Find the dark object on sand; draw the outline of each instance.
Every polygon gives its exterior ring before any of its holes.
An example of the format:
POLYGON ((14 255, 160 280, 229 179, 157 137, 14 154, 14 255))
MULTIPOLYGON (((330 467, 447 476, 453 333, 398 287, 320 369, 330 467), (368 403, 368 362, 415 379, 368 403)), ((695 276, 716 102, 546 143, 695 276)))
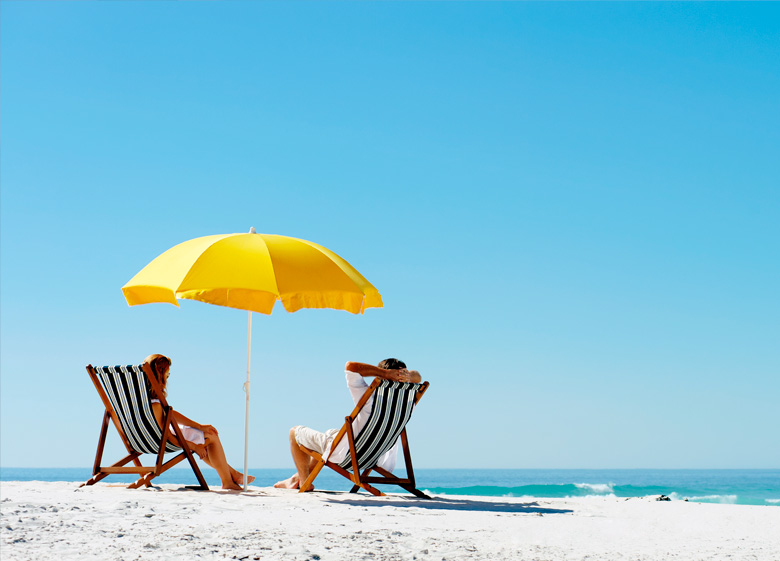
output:
POLYGON ((671 501, 671 500, 668 496, 664 495, 660 495, 660 496, 656 498, 656 501, 671 501))

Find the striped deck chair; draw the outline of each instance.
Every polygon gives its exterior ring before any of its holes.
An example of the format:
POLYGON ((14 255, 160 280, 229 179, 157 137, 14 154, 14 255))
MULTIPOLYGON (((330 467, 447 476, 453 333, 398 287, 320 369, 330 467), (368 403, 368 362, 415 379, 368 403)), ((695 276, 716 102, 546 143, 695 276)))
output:
POLYGON ((299 448, 317 461, 308 478, 300 486, 299 493, 308 490, 323 467, 329 467, 354 483, 350 492, 355 493, 361 488, 377 496, 384 496, 382 492, 375 488, 372 484, 395 484, 421 498, 431 498, 416 488, 406 430, 406 425, 410 419, 413 409, 429 386, 428 381, 421 384, 398 382, 375 378, 335 437, 331 449, 335 449, 344 437, 348 439, 350 454, 341 462, 337 464, 325 459, 318 453, 300 445, 299 448), (407 474, 405 478, 399 478, 376 464, 380 457, 394 446, 399 437, 402 444, 407 474), (353 421, 369 399, 373 399, 372 409, 367 422, 358 435, 353 434, 353 421), (369 475, 374 470, 381 476, 369 475))
POLYGON ((86 368, 105 407, 105 411, 93 471, 93 477, 82 485, 92 485, 109 475, 123 473, 137 474, 141 477, 128 488, 151 486, 151 480, 185 459, 190 463, 200 485, 192 488, 209 490, 205 480, 195 461, 190 449, 176 444, 185 442, 178 425, 171 418, 172 408, 168 405, 148 362, 140 365, 94 367, 90 364, 86 368), (109 419, 112 421, 128 452, 127 456, 110 466, 101 466, 109 419), (149 389, 153 388, 163 409, 163 429, 153 415, 149 389), (147 453, 157 455, 155 466, 143 466, 138 457, 147 453), (181 452, 168 461, 164 463, 165 452, 181 452), (131 461, 134 465, 126 468, 131 461))

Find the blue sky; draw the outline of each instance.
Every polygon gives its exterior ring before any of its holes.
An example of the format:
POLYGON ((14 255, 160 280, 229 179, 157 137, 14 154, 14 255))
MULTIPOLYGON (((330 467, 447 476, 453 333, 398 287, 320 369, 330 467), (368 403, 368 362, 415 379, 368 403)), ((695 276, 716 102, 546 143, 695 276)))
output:
POLYGON ((386 307, 358 316, 327 309, 254 316, 250 468, 291 467, 285 431, 295 423, 328 429, 352 409, 341 371, 345 361, 400 357, 432 383, 409 429, 413 458, 418 467, 583 468, 780 468, 777 402, 780 390, 780 8, 776 3, 528 3, 3 2, 0 8, 2 143, 0 150, 0 465, 20 467, 91 466, 103 411, 83 366, 139 362, 152 351, 173 357, 169 399, 186 415, 219 428, 231 463, 243 464, 243 381, 246 365, 246 313, 197 303, 127 307, 119 288, 153 257, 190 237, 256 230, 313 240, 343 255, 381 291, 386 307))

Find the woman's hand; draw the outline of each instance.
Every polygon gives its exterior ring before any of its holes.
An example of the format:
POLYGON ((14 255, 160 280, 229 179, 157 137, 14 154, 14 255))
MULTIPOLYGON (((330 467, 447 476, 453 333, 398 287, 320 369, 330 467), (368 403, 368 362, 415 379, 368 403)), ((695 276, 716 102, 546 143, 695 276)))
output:
POLYGON ((210 425, 201 425, 201 429, 204 433, 204 434, 217 436, 218 432, 216 428, 210 425))
POLYGON ((188 448, 194 452, 198 454, 201 459, 207 457, 206 446, 204 445, 197 444, 187 441, 188 448))

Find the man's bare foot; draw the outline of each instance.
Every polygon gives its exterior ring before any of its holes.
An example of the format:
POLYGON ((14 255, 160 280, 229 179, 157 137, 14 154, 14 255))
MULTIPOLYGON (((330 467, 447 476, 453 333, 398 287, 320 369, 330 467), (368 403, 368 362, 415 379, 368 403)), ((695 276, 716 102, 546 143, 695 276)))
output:
POLYGON ((289 478, 278 482, 274 484, 274 488, 291 489, 298 489, 300 485, 299 478, 297 472, 289 478))
POLYGON ((222 489, 231 490, 235 490, 240 491, 244 489, 242 487, 231 480, 232 481, 228 484, 224 484, 222 485, 222 489))

